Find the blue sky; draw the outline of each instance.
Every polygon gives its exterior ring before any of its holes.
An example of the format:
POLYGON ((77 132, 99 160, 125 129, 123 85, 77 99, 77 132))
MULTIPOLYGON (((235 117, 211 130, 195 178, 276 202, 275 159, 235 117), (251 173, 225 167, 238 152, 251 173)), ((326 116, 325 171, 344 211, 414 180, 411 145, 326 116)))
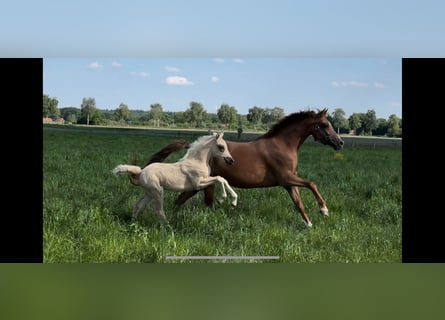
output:
POLYGON ((183 100, 199 100, 209 109, 222 102, 227 102, 243 112, 252 104, 265 105, 272 103, 285 109, 323 105, 344 107, 347 112, 361 112, 369 107, 374 107, 383 118, 400 99, 400 59, 404 57, 445 57, 445 1, 379 0, 367 1, 345 0, 330 1, 326 0, 299 1, 291 0, 258 1, 238 0, 212 1, 208 0, 164 1, 133 0, 121 1, 94 1, 18 0, 3 3, 0 12, 0 57, 45 57, 45 90, 59 98, 62 104, 79 104, 83 96, 94 96, 99 106, 114 107, 122 100, 135 108, 142 108, 157 100, 168 109, 183 104, 183 100), (323 62, 324 70, 319 70, 312 62, 296 63, 283 67, 284 58, 335 58, 360 58, 341 63, 323 62), (90 83, 90 89, 78 93, 80 97, 71 97, 76 89, 55 92, 56 82, 67 83, 70 76, 75 88, 90 83), (167 73, 172 76, 183 76, 193 82, 192 86, 174 86, 162 85, 167 73), (124 74, 129 72, 144 72, 148 74, 139 84, 134 77, 128 82, 123 81, 124 74), (108 73, 109 97, 105 97, 104 81, 108 77, 99 77, 108 73), (306 79, 319 76, 319 82, 309 81, 302 85, 302 74, 306 75, 306 79), (88 65, 95 62, 102 66, 102 70, 89 70, 88 65), (211 59, 222 57, 226 61, 218 66, 211 59), (131 58, 146 58, 144 68, 138 66, 140 62, 131 58), (219 83, 208 82, 209 75, 219 77, 219 83), (120 69, 110 67, 114 60, 123 65, 120 69), (181 71, 165 71, 166 66, 176 67, 181 71), (375 83, 381 83, 386 87, 376 91, 375 83), (50 65, 58 63, 62 70, 55 70, 50 65), (340 84, 337 91, 332 85, 336 80, 340 84), (264 75, 269 74, 268 86, 259 84, 267 82, 264 75), (75 78, 81 76, 81 84, 75 84, 75 78), (242 59, 243 63, 231 63, 236 58, 242 59), (186 58, 199 59, 193 62, 184 62, 186 58), (271 62, 259 64, 260 58, 271 62), (381 61, 386 61, 386 70, 381 61), (176 94, 178 101, 172 100, 176 94))
POLYGON ((160 103, 165 111, 186 111, 191 101, 201 102, 208 112, 216 112, 218 107, 224 103, 235 107, 240 114, 247 114, 249 108, 255 106, 265 108, 282 107, 287 114, 305 109, 328 108, 331 112, 336 108, 342 108, 348 116, 355 112, 366 112, 370 109, 376 110, 377 117, 388 118, 392 113, 401 118, 401 58, 226 58, 216 57, 214 58, 45 58, 43 79, 44 93, 59 100, 59 107, 80 107, 83 98, 91 97, 95 98, 97 107, 103 109, 116 109, 120 103, 126 103, 130 109, 149 110, 151 104, 160 103))

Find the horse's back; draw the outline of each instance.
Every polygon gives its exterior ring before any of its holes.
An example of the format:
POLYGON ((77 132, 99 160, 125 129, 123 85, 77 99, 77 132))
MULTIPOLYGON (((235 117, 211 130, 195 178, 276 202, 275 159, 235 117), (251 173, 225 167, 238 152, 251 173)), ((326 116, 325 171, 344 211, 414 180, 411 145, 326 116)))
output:
POLYGON ((256 140, 248 142, 227 142, 229 150, 235 161, 232 165, 228 166, 222 159, 214 158, 212 160, 212 175, 219 175, 225 178, 229 183, 231 185, 235 187, 247 188, 266 187, 274 185, 272 180, 268 171, 268 155, 261 141, 256 140))
POLYGON ((176 191, 193 190, 189 177, 182 169, 180 163, 152 163, 143 169, 140 176, 140 181, 143 186, 147 188, 153 188, 158 189, 162 188, 166 190, 172 191, 176 191))

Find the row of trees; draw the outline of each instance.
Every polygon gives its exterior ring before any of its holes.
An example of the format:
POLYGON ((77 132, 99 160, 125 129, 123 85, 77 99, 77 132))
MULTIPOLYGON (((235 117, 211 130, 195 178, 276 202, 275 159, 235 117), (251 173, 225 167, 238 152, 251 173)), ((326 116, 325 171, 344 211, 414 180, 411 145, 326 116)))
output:
MULTIPOLYGON (((160 103, 151 104, 149 111, 137 110, 130 110, 126 104, 122 103, 114 110, 104 110, 98 109, 94 98, 83 98, 80 108, 72 107, 58 108, 58 99, 43 95, 43 116, 55 118, 60 116, 70 123, 102 125, 109 125, 126 124, 156 127, 207 128, 212 129, 218 128, 243 130, 244 129, 263 131, 269 129, 272 125, 285 116, 284 110, 280 107, 264 108, 255 106, 249 109, 247 115, 240 115, 236 108, 227 104, 221 104, 216 113, 208 113, 201 103, 194 101, 190 102, 189 107, 184 111, 175 112, 165 111, 160 103)), ((393 114, 388 119, 378 118, 374 110, 370 109, 365 113, 354 113, 347 118, 343 109, 335 108, 328 117, 335 129, 340 133, 353 133, 359 135, 373 135, 397 137, 402 137, 402 119, 393 114)))

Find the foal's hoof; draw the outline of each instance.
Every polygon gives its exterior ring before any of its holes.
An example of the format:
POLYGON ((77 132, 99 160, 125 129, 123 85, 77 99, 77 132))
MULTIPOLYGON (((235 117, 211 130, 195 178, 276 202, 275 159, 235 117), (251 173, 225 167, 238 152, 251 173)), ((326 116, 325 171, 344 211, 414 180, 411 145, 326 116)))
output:
POLYGON ((308 228, 312 228, 312 226, 313 226, 311 222, 310 221, 306 223, 306 224, 308 228))
POLYGON ((329 211, 326 209, 320 209, 320 213, 325 216, 329 216, 329 211))

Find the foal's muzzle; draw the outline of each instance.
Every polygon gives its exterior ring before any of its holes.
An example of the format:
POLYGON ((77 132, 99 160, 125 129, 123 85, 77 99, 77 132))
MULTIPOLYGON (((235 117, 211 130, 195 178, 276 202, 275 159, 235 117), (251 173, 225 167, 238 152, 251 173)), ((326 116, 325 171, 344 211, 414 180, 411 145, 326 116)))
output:
POLYGON ((236 161, 232 158, 230 157, 224 157, 224 160, 226 164, 231 165, 236 161))

